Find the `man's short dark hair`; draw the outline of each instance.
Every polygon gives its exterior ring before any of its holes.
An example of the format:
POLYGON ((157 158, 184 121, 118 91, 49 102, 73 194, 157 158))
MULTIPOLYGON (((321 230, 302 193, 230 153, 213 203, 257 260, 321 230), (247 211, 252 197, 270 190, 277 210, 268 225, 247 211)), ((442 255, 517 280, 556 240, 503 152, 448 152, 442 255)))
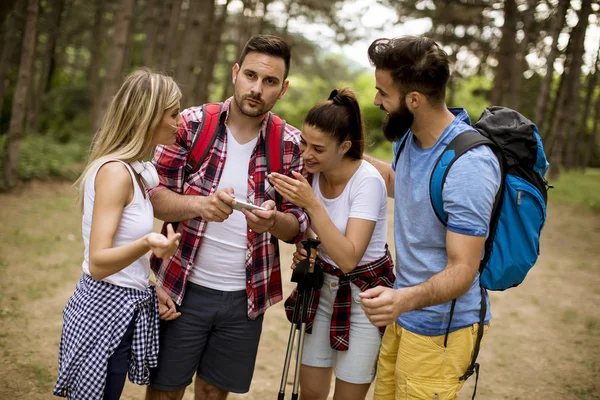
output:
POLYGON ((241 66, 248 53, 255 52, 281 58, 284 60, 285 66, 284 79, 287 79, 290 67, 291 55, 291 50, 289 45, 280 37, 272 35, 256 35, 251 37, 245 45, 240 56, 238 63, 241 66))
POLYGON ((390 72, 394 81, 400 88, 403 93, 407 93, 415 91, 425 94, 433 103, 442 103, 445 98, 446 85, 450 77, 448 55, 438 45, 435 41, 425 37, 406 36, 390 39, 384 38, 375 40, 368 49, 368 54, 370 61, 377 69, 386 70, 390 72))

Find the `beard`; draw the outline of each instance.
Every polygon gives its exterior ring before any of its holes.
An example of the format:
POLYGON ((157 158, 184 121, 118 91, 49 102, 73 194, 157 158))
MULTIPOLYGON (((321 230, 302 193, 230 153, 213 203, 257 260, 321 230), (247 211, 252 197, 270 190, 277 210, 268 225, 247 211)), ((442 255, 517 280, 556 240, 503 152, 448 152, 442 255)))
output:
POLYGON ((393 142, 403 137, 405 133, 409 130, 414 120, 414 116, 408 109, 405 104, 401 103, 400 107, 387 115, 383 123, 383 133, 387 140, 393 142))
POLYGON ((234 99, 239 110, 245 115, 249 117, 257 117, 263 115, 269 111, 273 108, 274 104, 267 104, 262 98, 260 94, 249 94, 243 95, 236 93, 234 95, 234 99), (261 104, 256 104, 248 102, 247 100, 253 100, 258 102, 261 104))

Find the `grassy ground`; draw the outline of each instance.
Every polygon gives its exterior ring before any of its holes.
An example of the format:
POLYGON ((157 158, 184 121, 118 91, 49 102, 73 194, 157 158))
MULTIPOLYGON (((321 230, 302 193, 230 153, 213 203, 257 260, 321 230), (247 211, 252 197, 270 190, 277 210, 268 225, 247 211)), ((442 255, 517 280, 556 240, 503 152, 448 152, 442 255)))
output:
MULTIPOLYGON (((516 289, 492 294, 492 325, 480 357, 482 368, 478 391, 480 399, 600 399, 600 245, 600 214, 594 204, 600 204, 600 174, 594 170, 582 176, 564 174, 550 195, 549 217, 541 245, 542 256, 526 281, 516 289)), ((0 399, 48 399, 56 377, 57 352, 62 320, 62 310, 80 275, 82 246, 79 211, 73 206, 73 193, 68 184, 48 183, 33 183, 17 189, 14 193, 0 195, 0 399)), ((253 384, 249 395, 230 398, 264 399, 275 398, 278 390, 289 326, 283 315, 282 306, 278 304, 267 312, 253 384)), ((128 384, 124 394, 125 399, 143 399, 143 388, 128 384)), ((281 254, 285 266, 290 259, 290 247, 284 246, 281 254)), ((284 268, 285 294, 290 292, 289 270, 284 268)), ((474 379, 470 379, 460 399, 468 399, 474 379)), ((191 389, 185 399, 193 399, 191 389)), ((391 229, 387 241, 392 242, 391 229)))

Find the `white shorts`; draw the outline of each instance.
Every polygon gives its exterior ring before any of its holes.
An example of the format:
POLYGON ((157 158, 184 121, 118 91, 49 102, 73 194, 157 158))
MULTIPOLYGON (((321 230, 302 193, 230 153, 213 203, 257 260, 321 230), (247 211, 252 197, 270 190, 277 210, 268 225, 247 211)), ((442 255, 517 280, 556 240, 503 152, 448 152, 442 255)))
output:
POLYGON ((337 293, 339 279, 329 274, 324 274, 324 282, 321 292, 318 308, 314 320, 311 334, 306 334, 302 360, 302 364, 314 367, 333 367, 337 378, 348 383, 359 384, 371 383, 375 377, 377 361, 381 342, 380 330, 371 324, 361 308, 358 295, 361 291, 358 286, 351 284, 352 295, 353 299, 351 311, 349 349, 345 351, 338 351, 331 348, 330 343, 330 326, 334 300, 337 293))

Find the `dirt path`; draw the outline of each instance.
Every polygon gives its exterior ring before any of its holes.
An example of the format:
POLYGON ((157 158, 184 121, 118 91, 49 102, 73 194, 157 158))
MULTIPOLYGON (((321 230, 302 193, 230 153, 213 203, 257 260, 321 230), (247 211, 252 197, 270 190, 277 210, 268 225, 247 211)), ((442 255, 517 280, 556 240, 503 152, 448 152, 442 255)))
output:
MULTIPOLYGON (((481 371, 478 389, 478 399, 600 399, 600 216, 571 206, 550 204, 548 224, 544 231, 541 259, 524 284, 507 292, 492 294, 492 327, 480 355, 481 371)), ((72 204, 72 192, 67 184, 34 184, 25 187, 10 195, 0 195, 0 399, 52 399, 50 394, 56 375, 56 358, 62 320, 61 312, 81 272, 80 216, 72 204)), ((231 399, 276 399, 289 329, 280 303, 267 312, 251 393, 245 396, 231 395, 231 399)), ((282 252, 286 296, 290 291, 288 262, 291 258, 291 246, 283 245, 282 252)), ((144 389, 128 383, 123 399, 143 399, 144 389)), ((473 377, 462 392, 460 399, 470 399, 473 377)), ((185 399, 194 399, 190 389, 185 399)), ((391 225, 388 240, 392 243, 391 225)))

